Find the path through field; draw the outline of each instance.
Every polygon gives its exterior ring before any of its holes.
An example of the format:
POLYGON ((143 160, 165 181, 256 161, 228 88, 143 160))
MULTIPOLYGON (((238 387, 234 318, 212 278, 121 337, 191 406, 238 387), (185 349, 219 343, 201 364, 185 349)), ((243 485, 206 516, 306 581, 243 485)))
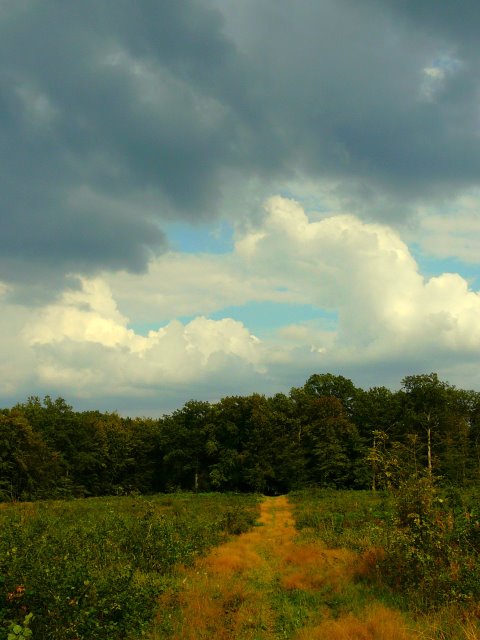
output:
POLYGON ((317 543, 302 543, 297 537, 290 505, 286 496, 265 499, 261 505, 259 526, 219 547, 181 575, 178 592, 164 596, 160 604, 156 631, 152 637, 158 639, 167 637, 177 640, 270 640, 284 638, 299 640, 327 639, 332 640, 406 640, 417 636, 407 631, 400 614, 367 598, 359 606, 358 599, 358 585, 354 584, 354 578, 362 569, 362 561, 356 554, 345 549, 328 549, 317 543))

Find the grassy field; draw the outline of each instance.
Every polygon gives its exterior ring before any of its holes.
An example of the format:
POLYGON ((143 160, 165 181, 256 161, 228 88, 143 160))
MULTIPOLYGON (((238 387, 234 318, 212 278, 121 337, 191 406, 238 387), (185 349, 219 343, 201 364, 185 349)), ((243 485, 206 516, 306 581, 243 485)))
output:
POLYGON ((385 547, 389 531, 388 525, 391 521, 393 516, 393 501, 391 495, 382 492, 310 489, 291 493, 289 497, 293 505, 297 529, 301 532, 304 538, 318 539, 331 548, 345 547, 360 552, 379 546, 385 547))
POLYGON ((476 495, 440 497, 416 483, 410 496, 408 488, 396 499, 390 494, 355 491, 307 490, 276 498, 221 494, 179 494, 0 505, 0 626, 14 638, 38 640, 145 639, 152 640, 313 640, 317 639, 340 640, 472 640, 480 637, 478 593, 480 584, 478 543, 480 539, 476 495))
MULTIPOLYGON (((394 597, 366 579, 371 560, 366 542, 363 554, 343 546, 327 546, 312 526, 297 530, 295 518, 311 510, 316 517, 323 508, 334 529, 338 529, 338 503, 331 503, 335 496, 306 492, 293 496, 297 509, 287 497, 267 498, 261 505, 260 526, 215 549, 192 568, 178 574, 176 588, 162 597, 149 640, 321 640, 404 640, 434 637, 423 634, 428 626, 401 610, 394 597)), ((336 497, 346 506, 352 496, 340 494, 336 497)), ((353 506, 353 511, 357 517, 359 512, 353 506)), ((368 500, 366 494, 360 501, 368 500)))
POLYGON ((120 639, 141 637, 153 616, 159 595, 169 588, 173 568, 192 562, 211 547, 220 543, 228 536, 248 529, 256 519, 258 498, 251 496, 217 494, 177 494, 148 497, 97 498, 81 500, 9 504, 0 504, 0 629, 8 628, 15 637, 28 637, 30 628, 33 640, 120 639))
MULTIPOLYGON (((399 613, 409 631, 406 637, 445 640, 472 640, 480 638, 480 609, 479 602, 480 570, 478 537, 478 492, 466 492, 463 497, 442 492, 438 496, 422 491, 420 481, 395 497, 388 493, 360 491, 311 490, 298 492, 290 495, 299 534, 298 542, 314 548, 325 546, 327 555, 335 550, 345 560, 336 562, 337 578, 344 583, 332 602, 337 636, 331 630, 322 637, 343 638, 356 637, 354 632, 348 636, 348 630, 359 618, 367 619, 369 608, 380 607, 379 624, 399 630, 399 613)), ((396 638, 395 632, 384 630, 375 635, 375 622, 372 618, 370 623, 371 633, 367 638, 396 638)), ((315 607, 322 607, 321 601, 317 600, 315 607)))

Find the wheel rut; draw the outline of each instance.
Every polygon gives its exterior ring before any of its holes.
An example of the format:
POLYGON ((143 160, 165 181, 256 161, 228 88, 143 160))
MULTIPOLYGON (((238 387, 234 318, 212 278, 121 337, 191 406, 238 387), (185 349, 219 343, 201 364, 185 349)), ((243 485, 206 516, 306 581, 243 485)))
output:
POLYGON ((286 496, 264 498, 261 504, 258 525, 254 529, 238 536, 214 549, 209 555, 197 562, 193 568, 184 570, 180 580, 181 588, 176 594, 167 596, 170 602, 161 601, 157 622, 165 622, 161 619, 171 608, 173 597, 179 614, 171 622, 171 640, 256 640, 275 638, 275 614, 271 606, 271 596, 279 581, 282 552, 290 545, 296 534, 291 507, 286 496))
POLYGON ((328 638, 328 640, 406 640, 419 637, 406 631, 400 614, 385 608, 379 603, 370 603, 359 617, 352 614, 347 604, 345 611, 333 611, 331 603, 340 599, 352 586, 355 577, 361 569, 361 561, 358 555, 348 549, 328 549, 318 542, 312 543, 302 542, 297 535, 291 506, 286 496, 264 498, 260 506, 259 526, 217 547, 207 556, 197 561, 193 567, 182 569, 176 590, 170 591, 160 599, 157 623, 150 640, 273 640, 290 638, 294 640, 312 640, 328 638))

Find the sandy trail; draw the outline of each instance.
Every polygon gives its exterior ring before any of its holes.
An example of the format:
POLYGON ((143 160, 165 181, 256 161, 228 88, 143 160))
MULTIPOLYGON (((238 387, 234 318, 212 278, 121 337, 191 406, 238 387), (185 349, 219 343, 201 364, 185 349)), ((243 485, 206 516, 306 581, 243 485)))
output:
POLYGON ((292 620, 282 623, 282 607, 289 607, 289 594, 302 594, 307 598, 326 588, 332 592, 341 592, 358 571, 359 559, 353 552, 345 549, 328 549, 319 544, 300 543, 297 539, 291 507, 286 496, 265 498, 260 507, 259 526, 218 547, 181 574, 179 591, 165 595, 161 600, 157 620, 158 631, 151 636, 153 640, 164 640, 167 627, 171 640, 271 640, 279 638, 305 639, 326 638, 330 640, 406 640, 415 636, 407 633, 398 614, 380 606, 367 611, 362 621, 350 614, 343 618, 333 620, 327 606, 315 607, 303 617, 301 624, 292 626, 292 620))

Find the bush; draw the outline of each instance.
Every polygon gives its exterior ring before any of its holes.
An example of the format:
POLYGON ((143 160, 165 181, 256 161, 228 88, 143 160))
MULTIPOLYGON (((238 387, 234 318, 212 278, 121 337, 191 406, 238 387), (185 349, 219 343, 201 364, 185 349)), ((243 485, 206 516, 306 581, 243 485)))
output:
POLYGON ((441 492, 430 475, 402 482, 395 499, 395 514, 386 549, 386 555, 382 565, 382 573, 389 585, 395 589, 408 593, 419 608, 437 607, 453 601, 469 603, 480 596, 480 573, 478 563, 479 522, 474 513, 466 508, 457 492, 441 492))
POLYGON ((139 636, 153 616, 159 594, 167 587, 169 573, 175 565, 191 563, 196 557, 234 531, 246 528, 255 516, 257 500, 251 496, 214 495, 184 495, 152 498, 126 497, 12 505, 0 512, 0 629, 28 629, 24 617, 32 613, 34 618, 28 618, 35 640, 105 640, 113 640, 139 636))

